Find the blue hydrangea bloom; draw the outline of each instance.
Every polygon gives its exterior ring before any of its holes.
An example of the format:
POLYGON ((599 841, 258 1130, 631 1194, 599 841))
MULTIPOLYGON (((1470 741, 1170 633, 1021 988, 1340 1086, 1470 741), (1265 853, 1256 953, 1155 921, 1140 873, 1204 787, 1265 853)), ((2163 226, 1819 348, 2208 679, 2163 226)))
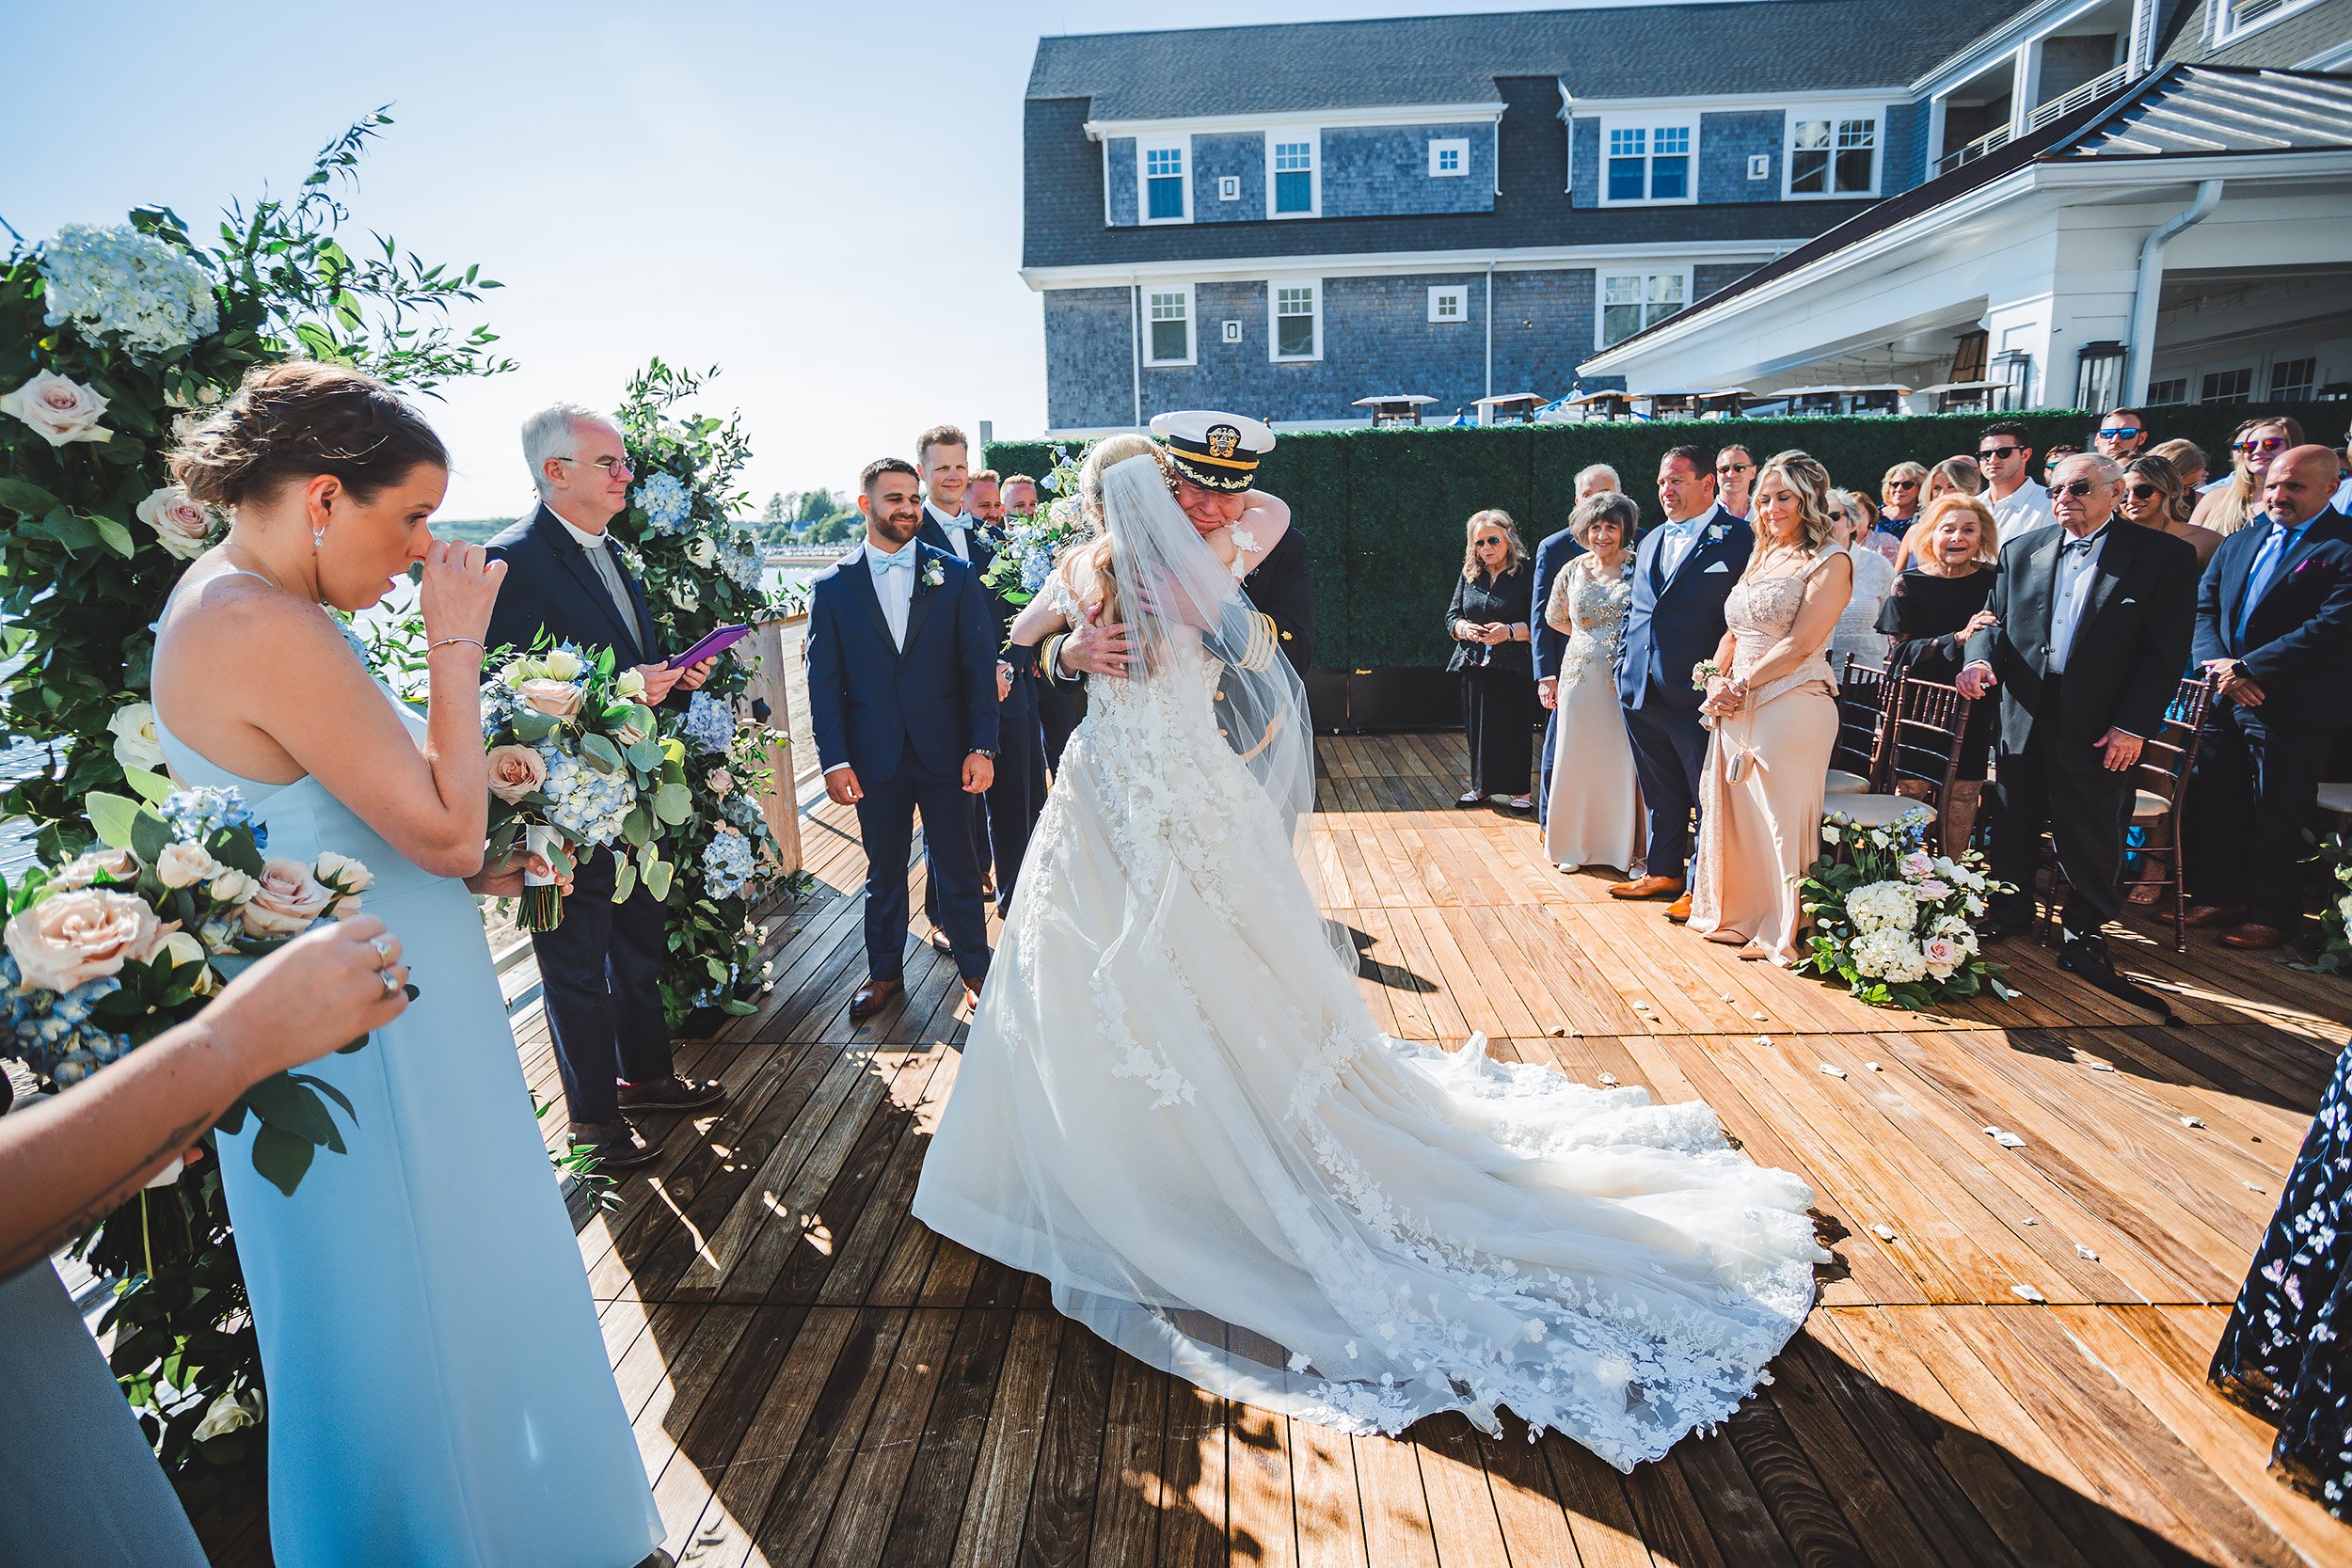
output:
POLYGON ((748 840, 739 833, 722 832, 715 836, 706 848, 702 859, 706 890, 710 896, 720 899, 734 898, 746 888, 757 873, 756 860, 748 840))
POLYGON ((221 829, 244 828, 250 831, 258 847, 266 847, 266 828, 254 816, 237 789, 203 787, 178 791, 157 806, 157 811, 174 829, 178 839, 201 841, 221 829))
POLYGON ((704 692, 696 691, 691 698, 689 709, 680 726, 681 736, 698 751, 707 753, 725 752, 732 743, 736 728, 734 715, 725 704, 704 692))
POLYGON ((683 530, 691 517, 691 496, 686 485, 674 475, 666 472, 657 472, 646 477, 640 484, 637 495, 638 503, 646 515, 649 526, 661 533, 676 533, 683 530))

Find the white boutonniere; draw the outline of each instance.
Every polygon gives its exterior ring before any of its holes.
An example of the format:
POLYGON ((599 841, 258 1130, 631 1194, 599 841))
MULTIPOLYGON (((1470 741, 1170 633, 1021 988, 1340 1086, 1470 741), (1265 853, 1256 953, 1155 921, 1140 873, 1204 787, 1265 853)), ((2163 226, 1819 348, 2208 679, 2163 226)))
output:
POLYGON ((934 559, 925 562, 921 574, 921 580, 927 588, 938 588, 944 584, 945 578, 944 567, 940 561, 934 559))
POLYGON ((1727 531, 1727 525, 1718 522, 1708 529, 1706 535, 1706 544, 1712 545, 1718 543, 1724 537, 1727 531))

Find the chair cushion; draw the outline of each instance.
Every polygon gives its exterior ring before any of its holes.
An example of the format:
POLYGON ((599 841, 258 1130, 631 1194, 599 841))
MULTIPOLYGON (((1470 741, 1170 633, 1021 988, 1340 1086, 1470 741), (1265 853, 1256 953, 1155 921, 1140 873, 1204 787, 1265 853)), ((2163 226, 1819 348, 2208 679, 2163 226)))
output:
POLYGON ((1869 789, 1868 780, 1862 775, 1846 769, 1832 768, 1826 773, 1826 792, 1832 796, 1866 793, 1869 789))
POLYGON ((2169 816, 2172 803, 2157 793, 2138 788, 2135 793, 2132 816, 2135 820, 2159 819, 2169 816))
POLYGON ((2352 816, 2352 783, 2322 783, 2318 787, 2318 804, 2321 810, 2334 815, 2352 816))
MULTIPOLYGON (((1863 827, 1890 827, 1913 811, 1925 812, 1928 821, 1932 822, 1937 815, 1934 806, 1931 803, 1891 794, 1853 793, 1836 795, 1827 804, 1827 812, 1846 818, 1863 827)), ((1830 825, 1824 821, 1824 839, 1834 836, 1830 825)))

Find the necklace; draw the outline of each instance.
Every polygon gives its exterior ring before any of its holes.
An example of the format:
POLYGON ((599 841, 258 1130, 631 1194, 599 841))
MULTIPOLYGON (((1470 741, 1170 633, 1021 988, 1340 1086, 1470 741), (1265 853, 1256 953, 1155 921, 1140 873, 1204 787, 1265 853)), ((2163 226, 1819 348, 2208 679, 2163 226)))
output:
POLYGON ((249 562, 255 574, 262 577, 282 592, 292 592, 283 581, 256 555, 245 546, 232 541, 223 541, 223 551, 232 550, 249 562))

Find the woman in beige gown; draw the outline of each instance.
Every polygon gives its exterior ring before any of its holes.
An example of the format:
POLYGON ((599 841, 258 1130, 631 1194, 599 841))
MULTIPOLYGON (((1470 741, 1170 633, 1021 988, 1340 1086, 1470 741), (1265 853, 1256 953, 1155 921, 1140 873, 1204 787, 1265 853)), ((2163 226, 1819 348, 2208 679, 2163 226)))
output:
POLYGON ((1614 669, 1631 594, 1632 539, 1639 510, 1629 498, 1611 490, 1581 500, 1570 517, 1569 531, 1586 549, 1556 573, 1543 614, 1549 626, 1568 636, 1559 675, 1538 683, 1539 700, 1556 712, 1546 815, 1546 856, 1565 871, 1590 864, 1628 871, 1642 853, 1645 832, 1632 752, 1615 685, 1614 669))
POLYGON ((1833 541, 1829 477, 1821 465, 1802 451, 1787 451, 1766 463, 1754 486, 1755 553, 1725 603, 1726 627, 1701 711, 1714 729, 1702 783, 1701 832, 1690 928, 1716 942, 1740 946, 1740 958, 1795 962, 1803 914, 1795 882, 1820 855, 1826 773, 1838 725, 1828 644, 1852 590, 1852 558, 1833 541))

